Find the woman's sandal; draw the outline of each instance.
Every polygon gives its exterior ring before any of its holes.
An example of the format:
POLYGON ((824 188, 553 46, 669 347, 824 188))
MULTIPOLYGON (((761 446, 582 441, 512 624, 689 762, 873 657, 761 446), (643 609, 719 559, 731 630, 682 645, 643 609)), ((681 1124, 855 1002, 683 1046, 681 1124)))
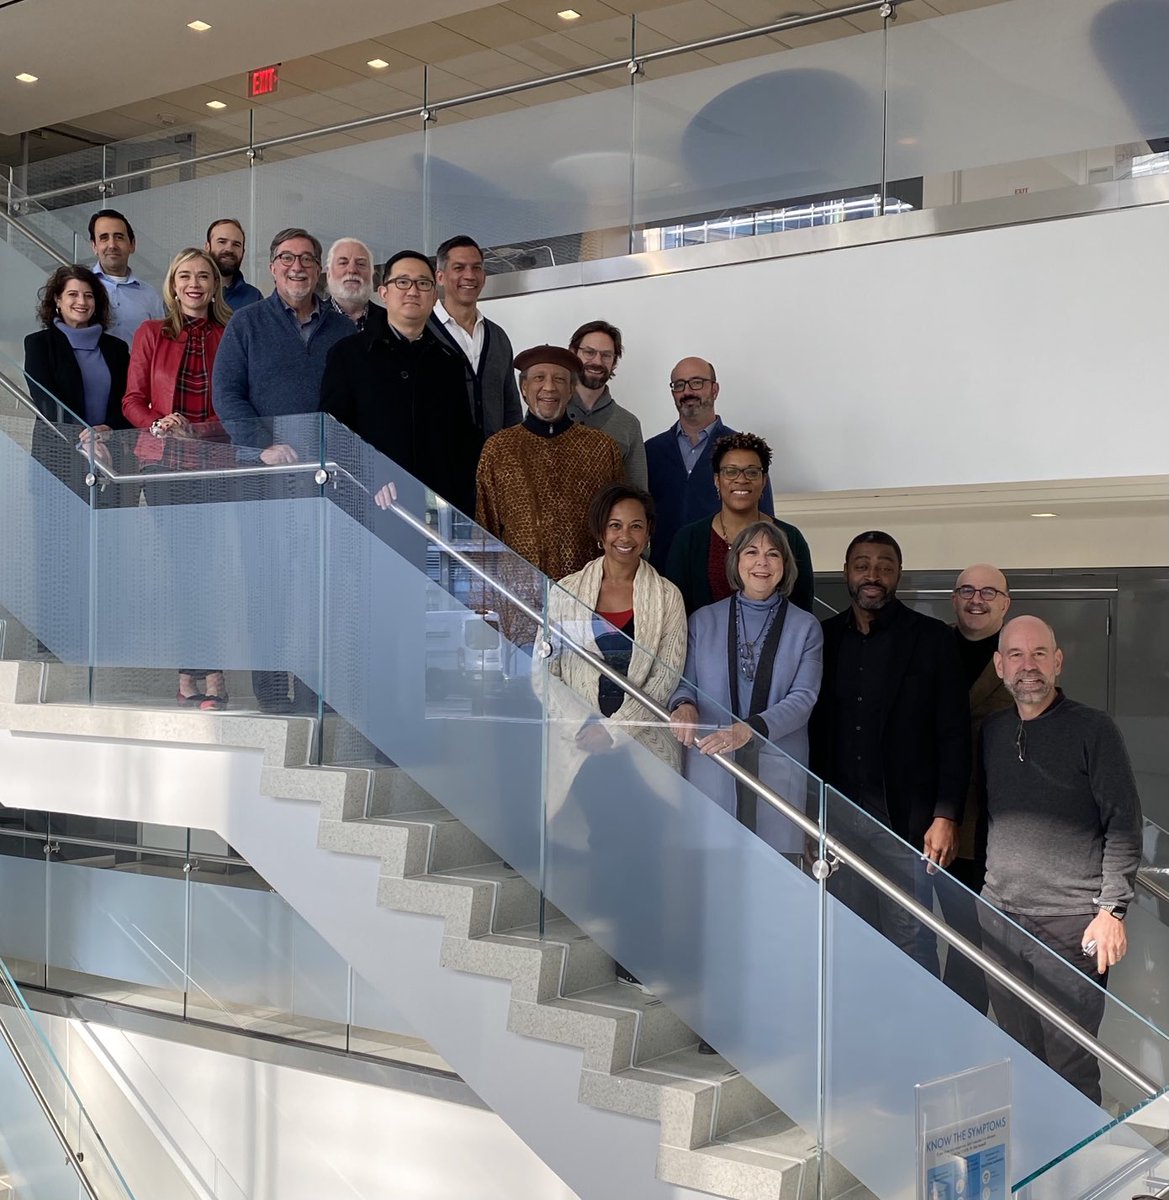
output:
POLYGON ((196 693, 189 695, 185 695, 180 692, 176 693, 176 700, 180 706, 193 708, 202 707, 204 701, 209 698, 203 693, 196 693))
POLYGON ((227 706, 229 698, 227 695, 209 695, 201 696, 198 707, 202 710, 207 711, 223 711, 227 706))

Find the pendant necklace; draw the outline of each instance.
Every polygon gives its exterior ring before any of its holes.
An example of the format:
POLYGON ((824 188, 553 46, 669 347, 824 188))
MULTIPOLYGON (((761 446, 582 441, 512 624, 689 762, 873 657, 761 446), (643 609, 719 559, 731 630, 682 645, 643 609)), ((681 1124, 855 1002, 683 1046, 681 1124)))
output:
POLYGON ((736 602, 738 606, 739 625, 742 632, 739 641, 738 652, 741 672, 748 682, 753 682, 756 674, 758 655, 758 649, 764 640, 778 610, 778 604, 774 605, 762 623, 758 636, 752 641, 747 640, 747 634, 744 610, 740 598, 736 602))

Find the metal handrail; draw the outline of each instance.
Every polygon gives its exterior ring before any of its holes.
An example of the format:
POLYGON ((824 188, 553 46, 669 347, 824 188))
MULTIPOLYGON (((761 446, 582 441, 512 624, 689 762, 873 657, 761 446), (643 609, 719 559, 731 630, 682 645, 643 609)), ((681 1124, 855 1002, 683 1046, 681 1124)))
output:
POLYGON ((174 169, 176 165, 188 166, 359 129, 385 122, 421 116, 427 118, 436 112, 537 89, 543 86, 584 78, 619 69, 637 71, 643 64, 669 58, 872 12, 893 16, 898 5, 908 0, 865 0, 842 8, 791 17, 764 25, 645 53, 637 53, 633 47, 627 57, 433 102, 426 101, 409 108, 259 141, 252 140, 236 147, 193 156, 177 164, 154 165, 23 196, 23 202, 36 202, 74 193, 102 184, 123 182, 174 169))
MULTIPOLYGON (((32 410, 34 416, 38 420, 49 426, 58 437, 67 442, 71 443, 73 439, 44 415, 30 398, 26 395, 10 380, 2 373, 0 373, 0 386, 22 405, 32 410)), ((80 428, 88 428, 84 421, 80 421, 80 428)))
POLYGON ((0 1019, 0 1035, 8 1047, 19 1069, 36 1100, 66 1156, 67 1161, 77 1175, 79 1182, 85 1193, 92 1200, 101 1200, 82 1165, 80 1156, 70 1143, 63 1129, 44 1094, 15 1042, 6 1022, 0 1019))
MULTIPOLYGON (((731 759, 721 754, 708 756, 733 777, 755 793, 822 847, 821 852, 847 866, 971 961, 1018 998, 1151 1098, 1160 1095, 1163 1088, 1109 1049, 960 934, 938 919, 931 911, 822 829, 818 824, 731 759)), ((545 615, 501 585, 466 555, 454 548, 429 526, 393 500, 389 510, 501 594, 540 627, 544 625, 545 615)), ((668 710, 560 628, 557 632, 558 639, 665 723, 671 718, 668 710)), ((547 642, 541 649, 546 655, 552 648, 547 642)))
POLYGON ((10 226, 16 229, 19 234, 35 245, 59 264, 65 266, 73 265, 68 258, 63 255, 61 251, 46 241, 38 234, 23 224, 2 207, 0 207, 0 217, 10 226))

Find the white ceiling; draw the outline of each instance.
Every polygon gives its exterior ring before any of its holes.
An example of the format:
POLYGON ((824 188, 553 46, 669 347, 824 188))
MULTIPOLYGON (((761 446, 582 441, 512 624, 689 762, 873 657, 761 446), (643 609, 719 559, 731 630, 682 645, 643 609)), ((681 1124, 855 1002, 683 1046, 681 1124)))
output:
MULTIPOLYGON (((244 76, 249 69, 311 55, 322 48, 356 42, 373 34, 385 35, 418 23, 420 5, 404 0, 188 0, 20 0, 0 8, 0 133, 12 134, 110 109, 231 75, 244 76), (187 22, 198 19, 211 24, 211 30, 201 34, 187 28, 187 22), (39 77, 36 84, 21 84, 14 76, 22 71, 39 77)), ((427 18, 434 20, 484 7, 487 0, 425 0, 427 18)))

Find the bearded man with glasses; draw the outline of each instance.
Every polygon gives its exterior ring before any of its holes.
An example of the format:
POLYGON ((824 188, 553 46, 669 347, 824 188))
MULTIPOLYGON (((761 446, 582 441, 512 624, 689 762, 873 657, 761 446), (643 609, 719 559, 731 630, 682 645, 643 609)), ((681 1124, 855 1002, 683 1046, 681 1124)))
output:
MULTIPOLYGON (((669 387, 679 418, 670 429, 649 439, 645 445, 649 484, 657 509, 657 521, 649 558, 659 573, 666 570, 673 537, 682 527, 703 519, 712 519, 722 506, 718 489, 712 485, 711 455, 715 444, 721 437, 737 432, 724 424, 714 408, 720 390, 713 363, 695 356, 682 359, 671 372, 669 387)), ((759 506, 761 512, 773 517, 774 509, 770 481, 765 479, 759 506)))
MULTIPOLYGON (((303 228, 287 228, 277 233, 271 242, 269 260, 275 289, 269 297, 234 312, 226 328, 213 366, 212 401, 241 461, 283 467, 320 453, 316 435, 305 445, 305 421, 295 421, 296 415, 319 412, 321 383, 328 353, 337 342, 354 335, 353 323, 316 295, 321 273, 321 243, 303 228)), ((262 670, 252 672, 252 686, 261 711, 268 713, 313 710, 316 700, 302 682, 285 671, 262 670)), ((312 494, 312 472, 295 475, 279 473, 270 479, 248 481, 249 494, 288 498, 312 494)), ((274 597, 292 593, 292 582, 282 588, 259 576, 248 587, 270 598, 265 614, 268 628, 279 628, 286 615, 276 609, 274 597)), ((279 656, 286 661, 296 656, 285 649, 279 656)), ((263 547, 256 547, 256 559, 264 559, 263 547)), ((261 657, 274 659, 275 650, 261 657)))
POLYGON ((616 402, 607 386, 616 373, 616 366, 623 353, 621 329, 603 320, 594 320, 580 326, 569 341, 569 348, 580 359, 581 365, 577 383, 567 414, 572 421, 606 433, 618 443, 622 453, 626 482, 641 490, 648 490, 648 476, 644 441, 639 420, 633 413, 616 402))

